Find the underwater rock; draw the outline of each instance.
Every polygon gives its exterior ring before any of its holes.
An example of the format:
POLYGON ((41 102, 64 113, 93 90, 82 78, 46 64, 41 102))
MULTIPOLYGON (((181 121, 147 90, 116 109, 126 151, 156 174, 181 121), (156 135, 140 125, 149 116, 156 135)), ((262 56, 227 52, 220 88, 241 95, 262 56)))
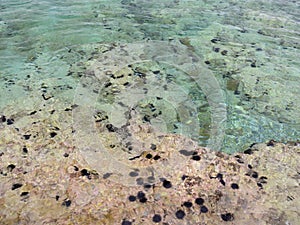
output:
MULTIPOLYGON (((126 177, 118 180, 118 174, 107 171, 112 164, 104 164, 101 158, 97 160, 103 168, 99 170, 87 162, 85 157, 72 140, 77 137, 66 121, 72 121, 72 112, 65 111, 66 105, 54 103, 59 114, 47 113, 55 106, 50 103, 31 120, 39 121, 33 128, 30 123, 20 124, 21 117, 15 117, 20 133, 10 126, 2 126, 0 142, 1 147, 0 186, 0 223, 6 225, 19 223, 24 224, 121 224, 125 221, 135 224, 149 224, 161 222, 172 224, 217 224, 298 224, 300 202, 298 198, 299 188, 299 177, 300 143, 278 143, 274 141, 253 145, 243 152, 232 155, 197 146, 192 140, 177 134, 156 133, 149 123, 143 123, 140 117, 133 115, 126 126, 112 132, 100 127, 106 123, 106 119, 97 122, 99 129, 98 137, 103 139, 103 145, 107 147, 111 146, 111 160, 119 159, 129 164, 132 170, 127 172, 126 177), (119 142, 125 137, 119 131, 135 136, 130 145, 135 147, 137 143, 144 143, 145 152, 141 153, 137 159, 129 161, 119 157, 127 155, 119 142), (22 132, 38 134, 33 143, 23 139, 22 132), (55 125, 61 132, 52 139, 47 130, 55 125), (151 169, 152 177, 143 177, 143 168, 151 169), (126 179, 143 180, 141 184, 121 182, 126 179), (24 159, 23 147, 29 148, 24 159), (157 164, 164 169, 156 168, 157 164), (155 160, 155 156, 161 157, 155 160), (63 156, 68 153, 68 157, 63 156)), ((90 139, 81 140, 85 145, 90 139)), ((28 117, 29 111, 22 114, 28 117)))

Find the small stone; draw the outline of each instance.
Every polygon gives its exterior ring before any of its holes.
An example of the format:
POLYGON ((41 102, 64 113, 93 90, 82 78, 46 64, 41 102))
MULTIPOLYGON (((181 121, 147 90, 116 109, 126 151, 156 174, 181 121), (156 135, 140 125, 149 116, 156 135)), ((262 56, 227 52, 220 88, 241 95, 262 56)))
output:
POLYGON ((201 205, 204 203, 204 199, 200 197, 198 198, 196 198, 195 201, 196 204, 201 205))
POLYGON ((239 189, 239 185, 235 183, 232 183, 231 186, 232 189, 239 189))
POLYGON ((148 153, 145 157, 148 159, 151 159, 152 158, 152 154, 148 153))
POLYGON ((137 177, 139 174, 137 172, 133 171, 129 173, 129 176, 132 177, 137 177))
POLYGON ((182 210, 178 210, 175 214, 178 219, 183 219, 185 216, 185 212, 182 210))
POLYGON ((103 179, 105 179, 109 178, 112 174, 113 173, 106 173, 103 175, 103 179))
POLYGON ((138 200, 142 203, 146 203, 147 202, 147 198, 145 197, 138 200))
POLYGON ((221 214, 221 216, 222 220, 227 221, 231 221, 235 218, 234 217, 232 213, 227 213, 225 214, 221 214))
POLYGON ((139 191, 137 195, 137 198, 140 199, 144 198, 145 197, 145 193, 141 191, 139 191))
POLYGON ((29 194, 29 192, 23 192, 19 195, 22 197, 25 196, 29 194))
POLYGON ((7 125, 12 125, 14 123, 14 119, 7 119, 7 125))
POLYGON ((155 144, 151 144, 151 148, 150 146, 151 150, 156 150, 156 148, 157 148, 155 144))
POLYGON ((144 183, 144 182, 143 178, 140 177, 136 179, 137 186, 138 185, 143 185, 144 183))
POLYGON ((193 206, 192 202, 187 201, 183 203, 183 207, 184 206, 188 208, 191 208, 193 206))
POLYGON ((224 50, 220 53, 225 56, 226 54, 227 56, 228 51, 226 50, 224 50))
POLYGON ((11 164, 7 166, 7 169, 10 173, 16 166, 14 164, 11 164))
POLYGON ((136 201, 136 196, 130 195, 128 198, 129 201, 132 202, 136 201))
POLYGON ((89 179, 91 179, 90 174, 90 173, 87 169, 83 169, 79 172, 81 172, 81 176, 85 176, 89 179))
POLYGON ((159 155, 157 155, 152 158, 155 160, 157 160, 161 158, 159 155))
POLYGON ((29 140, 31 136, 31 134, 25 135, 27 134, 23 135, 23 136, 25 140, 29 140))
POLYGON ((11 190, 14 190, 19 188, 23 186, 23 184, 17 183, 15 184, 13 184, 11 190))
POLYGON ((207 213, 208 212, 208 208, 206 206, 202 205, 200 209, 200 212, 203 213, 207 213))
POLYGON ((163 188, 164 186, 167 190, 168 189, 172 187, 172 183, 170 181, 166 180, 164 180, 163 183, 163 188))
POLYGON ((155 214, 152 219, 153 222, 157 223, 161 222, 162 218, 159 214, 155 214))
POLYGON ((195 156, 192 156, 192 159, 196 161, 198 161, 202 158, 201 157, 197 155, 193 155, 195 156))
POLYGON ((6 122, 6 118, 3 114, 3 116, 1 116, 1 120, 2 122, 6 122))
POLYGON ((107 124, 106 127, 107 128, 109 132, 115 132, 117 130, 116 126, 115 128, 112 124, 107 124))
POLYGON ((55 137, 57 134, 56 132, 51 132, 50 135, 51 138, 55 137))
POLYGON ((123 220, 121 225, 132 225, 132 222, 131 222, 127 220, 123 220))

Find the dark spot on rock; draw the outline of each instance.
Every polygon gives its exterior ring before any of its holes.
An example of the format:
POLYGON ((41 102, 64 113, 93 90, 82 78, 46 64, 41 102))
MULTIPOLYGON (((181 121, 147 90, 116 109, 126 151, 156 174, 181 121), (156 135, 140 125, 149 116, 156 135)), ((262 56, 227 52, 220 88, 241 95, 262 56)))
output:
POLYGON ((209 65, 210 63, 211 62, 207 60, 203 62, 206 64, 209 65))
POLYGON ((157 223, 161 222, 162 218, 159 214, 155 214, 152 219, 153 222, 157 223))
POLYGON ((193 155, 195 156, 192 156, 192 159, 196 161, 198 161, 202 158, 201 157, 197 155, 193 155))
POLYGON ((188 201, 187 201, 183 203, 183 207, 184 206, 188 208, 191 208, 193 206, 192 202, 188 201))
POLYGON ((6 122, 6 118, 3 114, 1 117, 1 121, 4 122, 6 122))
POLYGON ((164 180, 163 183, 163 187, 167 189, 171 188, 172 187, 172 183, 170 181, 166 180, 164 180))
POLYGON ((221 40, 218 40, 220 39, 215 38, 211 39, 212 44, 213 43, 217 43, 217 42, 221 40))
POLYGON ((256 62, 252 62, 250 65, 251 67, 255 68, 256 66, 256 62))
POLYGON ((189 151, 182 149, 184 150, 180 150, 179 153, 185 156, 189 156, 193 155, 193 151, 189 151))
POLYGON ((226 214, 221 214, 221 217, 223 221, 230 221, 234 220, 234 215, 231 213, 224 213, 226 214))
POLYGON ((227 56, 228 51, 227 50, 223 50, 222 52, 221 50, 221 54, 225 56, 226 54, 227 56))
POLYGON ((37 111, 32 111, 34 112, 29 113, 29 115, 33 115, 37 113, 37 111))
POLYGON ((177 219, 183 219, 185 216, 185 212, 182 210, 178 210, 178 212, 177 210, 175 214, 177 219))
POLYGON ((132 170, 129 174, 130 177, 137 177, 139 174, 137 172, 133 171, 132 170))
POLYGON ((252 149, 248 149, 244 151, 244 154, 249 154, 249 155, 253 154, 253 150, 252 149))
POLYGON ((138 156, 136 156, 129 158, 129 160, 133 160, 137 159, 141 157, 139 154, 138 156))
POLYGON ((225 181, 222 179, 219 180, 222 185, 225 186, 225 181))
POLYGON ((251 169, 253 168, 252 165, 248 164, 248 168, 251 169))
POLYGON ((13 184, 11 190, 14 190, 19 188, 23 186, 23 184, 17 183, 15 184, 13 184))
POLYGON ((183 181, 187 178, 189 177, 187 175, 183 175, 181 178, 183 181))
POLYGON ((83 169, 80 171, 81 175, 81 176, 85 176, 89 179, 91 179, 91 175, 89 171, 87 169, 83 169))
POLYGON ((29 135, 26 134, 22 136, 25 138, 23 139, 27 140, 30 139, 31 135, 32 134, 27 134, 29 135))
POLYGON ((155 160, 159 160, 161 157, 158 155, 156 155, 156 157, 155 155, 153 159, 155 160))
POLYGON ((106 127, 107 128, 109 132, 115 132, 117 130, 116 126, 115 128, 112 124, 107 124, 106 127))
POLYGON ((110 82, 107 83, 103 86, 106 88, 112 85, 112 83, 110 82))
POLYGON ((144 184, 144 186, 143 186, 145 190, 149 189, 153 186, 150 184, 144 184))
POLYGON ((60 197, 61 196, 57 195, 55 197, 56 201, 58 201, 60 197))
POLYGON ((257 186, 261 188, 263 188, 263 187, 262 183, 258 182, 257 181, 257 186))
POLYGON ((199 197, 195 199, 195 203, 198 205, 202 205, 204 203, 204 199, 200 197, 199 197))
POLYGON ((263 184, 263 183, 267 183, 266 179, 268 178, 264 176, 262 176, 259 178, 259 182, 263 184))
POLYGON ((274 146, 276 142, 274 140, 270 140, 267 144, 267 146, 269 146, 274 147, 274 146))
POLYGON ((218 173, 216 177, 218 179, 223 179, 223 174, 219 173, 218 173))
POLYGON ((239 189, 239 185, 235 183, 232 183, 231 186, 232 189, 239 189))
POLYGON ((156 150, 157 148, 158 147, 154 144, 151 144, 150 149, 152 150, 156 150))
POLYGON ((152 183, 155 182, 155 177, 154 176, 150 176, 147 178, 148 182, 152 183))
POLYGON ((148 153, 145 157, 148 159, 151 159, 152 158, 152 154, 148 153))
POLYGON ((23 192, 19 195, 22 197, 25 196, 29 194, 29 192, 23 192))
POLYGON ((140 199, 145 197, 145 193, 143 191, 139 191, 137 194, 137 198, 140 199))
POLYGON ((112 174, 113 173, 106 173, 103 175, 103 179, 105 179, 109 178, 112 174))
POLYGON ((144 182, 143 178, 139 177, 141 178, 137 178, 136 181, 137 185, 143 185, 144 183, 144 182))
POLYGON ((136 201, 136 196, 130 195, 128 198, 129 201, 132 202, 136 201))
POLYGON ((145 197, 142 198, 138 200, 142 203, 146 203, 147 202, 147 198, 145 197))
POLYGON ((207 213, 208 212, 208 208, 204 205, 202 205, 200 209, 200 212, 203 213, 207 213))
POLYGON ((71 204, 71 200, 67 199, 66 198, 62 204, 62 206, 64 206, 69 207, 71 204))
POLYGON ((217 47, 213 47, 213 51, 218 53, 220 50, 221 49, 217 47))
POLYGON ((74 170, 77 171, 79 171, 79 168, 76 166, 74 166, 74 170))
POLYGON ((7 166, 7 169, 10 173, 16 166, 14 164, 11 164, 7 166))
POLYGON ((258 179, 258 173, 255 171, 253 171, 251 176, 256 179, 257 177, 258 179))
POLYGON ((132 225, 132 222, 131 222, 127 220, 123 220, 121 225, 132 225))
POLYGON ((7 125, 12 125, 14 123, 14 119, 7 119, 7 125))
POLYGON ((158 70, 152 71, 154 74, 159 74, 161 72, 158 70))
POLYGON ((56 136, 57 134, 57 133, 53 131, 53 132, 50 133, 50 137, 52 138, 56 136))
POLYGON ((63 156, 65 157, 69 157, 69 154, 68 153, 64 153, 63 156))
POLYGON ((145 115, 143 118, 144 121, 146 122, 150 122, 150 116, 149 115, 145 115))

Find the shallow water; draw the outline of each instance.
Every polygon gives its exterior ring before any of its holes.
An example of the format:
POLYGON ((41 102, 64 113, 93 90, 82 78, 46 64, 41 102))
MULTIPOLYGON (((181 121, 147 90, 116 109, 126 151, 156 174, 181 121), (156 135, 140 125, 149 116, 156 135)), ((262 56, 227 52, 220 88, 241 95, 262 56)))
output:
MULTIPOLYGON (((131 0, 115 1, 36 1, 2 0, 0 7, 0 112, 6 112, 8 107, 15 107, 16 115, 18 111, 35 109, 43 104, 42 94, 50 94, 62 102, 72 104, 76 101, 76 89, 82 81, 82 76, 95 59, 110 50, 100 51, 99 46, 111 46, 114 42, 127 45, 133 56, 138 48, 131 47, 137 45, 143 48, 145 42, 162 43, 183 46, 187 49, 187 58, 194 54, 199 58, 201 62, 194 62, 201 70, 198 78, 190 74, 177 65, 179 60, 174 52, 169 50, 169 66, 164 65, 165 59, 159 64, 139 62, 142 57, 138 56, 136 61, 126 63, 140 68, 133 71, 139 74, 146 74, 152 82, 152 88, 160 95, 155 97, 174 96, 161 104, 153 101, 154 92, 145 93, 139 96, 138 112, 145 117, 153 110, 144 106, 153 104, 161 111, 163 116, 148 120, 162 132, 177 133, 191 137, 202 145, 212 146, 218 150, 229 152, 240 151, 255 142, 264 142, 272 139, 282 142, 297 140, 300 136, 300 102, 299 31, 299 4, 295 1, 179 1, 174 0, 156 1, 131 0), (205 89, 205 85, 218 88, 216 96, 205 89), (157 69, 163 71, 160 78, 154 76, 157 69), (209 74, 210 79, 204 79, 203 73, 209 74), (158 80, 163 78, 165 86, 158 80), (40 102, 33 97, 40 96, 40 102), (220 133, 213 132, 217 128, 220 133), (225 108, 226 114, 221 110, 225 108), (216 133, 219 137, 215 140, 216 133)), ((118 98, 110 103, 108 111, 114 109, 120 110, 117 106, 118 101, 126 105, 126 100, 134 96, 139 87, 152 90, 148 83, 128 90, 125 95, 105 94, 100 92, 97 96, 99 108, 104 107, 106 99, 118 98)), ((152 56, 153 61, 160 62, 159 56, 165 54, 154 44, 152 56)), ((128 60, 126 55, 110 62, 113 64, 128 60)))

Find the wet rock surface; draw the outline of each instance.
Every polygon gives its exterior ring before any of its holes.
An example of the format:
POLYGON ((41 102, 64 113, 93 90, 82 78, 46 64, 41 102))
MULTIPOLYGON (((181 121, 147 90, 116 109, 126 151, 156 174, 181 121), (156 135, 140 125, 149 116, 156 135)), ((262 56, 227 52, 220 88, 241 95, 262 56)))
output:
MULTIPOLYGON (((27 123, 22 123, 22 116, 14 116, 15 123, 11 125, 1 122, 1 158, 0 179, 1 187, 0 199, 1 203, 0 218, 1 224, 124 224, 153 224, 157 223, 178 224, 297 224, 299 216, 299 169, 300 143, 290 143, 284 144, 273 141, 260 144, 254 144, 243 152, 230 155, 198 146, 191 140, 175 134, 160 134, 156 137, 163 135, 165 141, 155 142, 155 134, 150 125, 132 119, 128 129, 133 133, 138 130, 139 138, 146 143, 150 138, 154 143, 149 143, 148 152, 144 152, 135 160, 129 160, 133 170, 128 172, 128 179, 134 179, 137 183, 131 184, 116 181, 117 174, 97 170, 90 165, 74 144, 74 130, 65 122, 72 118, 72 112, 64 109, 73 107, 55 103, 56 112, 51 114, 53 103, 48 102, 39 113, 30 115, 29 111, 25 113, 27 123), (155 165, 161 161, 168 162, 174 155, 179 157, 177 162, 181 168, 171 172, 167 166, 162 173, 153 173, 152 177, 141 177, 139 170, 150 165, 155 165), (50 132, 54 131, 58 133, 53 138, 50 132), (31 135, 29 139, 24 138, 24 133, 31 135), (155 160, 155 155, 160 157, 155 160)), ((116 140, 108 129, 101 134, 105 144, 110 145, 116 140)), ((116 143, 114 152, 118 154, 124 151, 116 143)), ((104 125, 105 121, 97 122, 104 125)))

